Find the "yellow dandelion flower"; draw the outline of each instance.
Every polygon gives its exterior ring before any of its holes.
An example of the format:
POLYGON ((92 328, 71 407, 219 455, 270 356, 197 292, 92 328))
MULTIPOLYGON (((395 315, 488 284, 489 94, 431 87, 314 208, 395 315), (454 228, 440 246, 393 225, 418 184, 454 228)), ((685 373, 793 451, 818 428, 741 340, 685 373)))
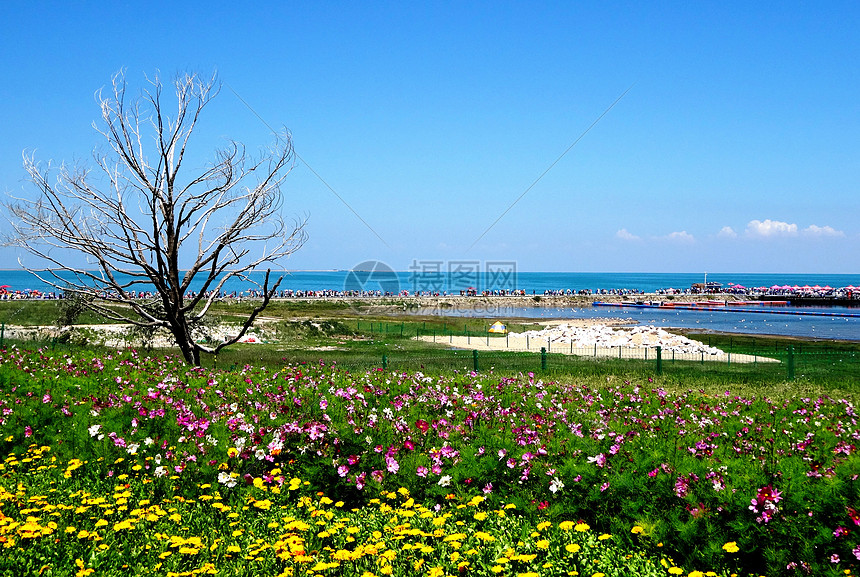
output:
POLYGON ((549 541, 545 539, 544 540, 540 540, 536 542, 536 547, 539 549, 543 550, 547 550, 549 547, 549 541))
POLYGON ((729 553, 736 553, 739 551, 739 547, 738 547, 736 542, 732 541, 733 542, 728 542, 722 546, 723 550, 724 550, 729 553))
POLYGON ((682 575, 684 571, 680 568, 674 566, 668 569, 669 574, 676 575, 682 575))
POLYGON ((570 553, 576 553, 580 551, 581 549, 580 545, 573 543, 575 544, 569 544, 565 546, 565 550, 570 553))
POLYGON ((606 540, 612 537, 611 536, 610 534, 603 533, 605 534, 601 534, 598 538, 601 542, 602 541, 606 540))
POLYGON ((578 532, 584 532, 589 531, 590 527, 587 523, 581 522, 582 523, 578 523, 574 526, 574 530, 578 532))
POLYGON ((638 526, 634 526, 631 530, 631 533, 635 534, 639 534, 643 533, 644 530, 643 527, 636 525, 638 526))
POLYGON ((525 554, 521 555, 516 555, 510 558, 511 560, 524 562, 525 563, 529 563, 534 560, 538 556, 535 554, 530 554, 526 555, 525 554))

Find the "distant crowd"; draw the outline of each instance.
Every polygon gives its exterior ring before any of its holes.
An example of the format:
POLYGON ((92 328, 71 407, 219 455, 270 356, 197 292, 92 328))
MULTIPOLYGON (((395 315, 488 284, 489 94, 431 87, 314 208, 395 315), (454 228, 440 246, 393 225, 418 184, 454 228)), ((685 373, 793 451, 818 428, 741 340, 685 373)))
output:
MULTIPOLYGON (((471 287, 457 291, 421 290, 392 292, 377 290, 289 290, 276 291, 272 298, 281 299, 334 298, 455 297, 509 297, 542 296, 546 297, 604 295, 629 296, 648 294, 643 290, 626 288, 616 289, 560 289, 528 292, 522 289, 508 289, 480 290, 471 287)), ((860 299, 860 287, 851 286, 835 288, 828 286, 797 286, 779 285, 749 288, 741 285, 719 286, 693 286, 685 289, 667 288, 654 291, 659 295, 693 295, 698 294, 721 295, 737 295, 755 298, 765 296, 790 298, 794 297, 813 298, 860 299)), ((53 300, 67 298, 64 292, 44 292, 32 289, 14 290, 7 286, 0 288, 0 300, 53 300)), ((251 289, 244 291, 219 291, 216 299, 259 299, 264 296, 261 290, 251 289)), ((147 300, 157 297, 157 293, 153 291, 128 291, 128 298, 147 300)), ((101 291, 98 296, 102 298, 117 298, 119 294, 101 291)), ((190 292, 185 296, 189 299, 196 297, 198 293, 190 292)), ((214 293, 208 292, 203 295, 206 299, 214 293)))

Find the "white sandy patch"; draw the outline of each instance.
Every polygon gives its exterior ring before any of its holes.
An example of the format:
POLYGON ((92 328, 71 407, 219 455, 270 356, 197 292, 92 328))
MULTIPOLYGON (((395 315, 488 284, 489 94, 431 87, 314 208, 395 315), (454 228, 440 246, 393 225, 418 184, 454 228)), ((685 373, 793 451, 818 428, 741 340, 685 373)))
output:
MULTIPOLYGON (((76 325, 60 328, 49 326, 28 327, 12 325, 5 326, 4 338, 26 340, 41 340, 59 338, 69 332, 72 339, 78 338, 110 347, 138 346, 143 343, 141 337, 133 333, 130 324, 90 324, 86 325, 76 325)), ((222 342, 237 335, 240 327, 225 325, 219 325, 211 330, 210 337, 214 342, 222 342)), ((159 329, 154 334, 152 340, 152 346, 159 348, 168 348, 176 345, 171 333, 164 329, 159 329)), ((260 344, 267 341, 252 327, 238 342, 252 344, 260 344)))
POLYGON ((656 347, 661 347, 661 355, 664 360, 692 360, 747 363, 756 362, 779 362, 775 359, 739 354, 729 354, 719 349, 654 326, 639 326, 628 328, 612 328, 603 324, 585 325, 579 323, 561 322, 540 330, 497 336, 490 335, 472 336, 421 336, 422 341, 446 344, 452 347, 479 350, 502 350, 539 352, 544 347, 547 352, 584 356, 648 359, 656 359, 656 347))

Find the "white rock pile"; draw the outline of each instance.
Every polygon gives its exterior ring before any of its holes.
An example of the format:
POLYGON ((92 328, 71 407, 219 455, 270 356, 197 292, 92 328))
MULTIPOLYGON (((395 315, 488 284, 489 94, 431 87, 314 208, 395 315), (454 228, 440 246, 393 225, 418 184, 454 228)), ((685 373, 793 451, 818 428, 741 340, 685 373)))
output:
MULTIPOLYGON (((529 331, 519 334, 520 337, 545 341, 548 340, 552 343, 566 344, 575 348, 614 348, 618 347, 633 348, 653 348, 660 346, 663 351, 672 351, 683 354, 702 354, 720 356, 725 354, 722 350, 679 335, 673 334, 661 328, 652 326, 638 326, 630 328, 612 328, 601 324, 584 327, 563 324, 536 331, 529 331)), ((517 333, 511 333, 512 337, 517 333)))

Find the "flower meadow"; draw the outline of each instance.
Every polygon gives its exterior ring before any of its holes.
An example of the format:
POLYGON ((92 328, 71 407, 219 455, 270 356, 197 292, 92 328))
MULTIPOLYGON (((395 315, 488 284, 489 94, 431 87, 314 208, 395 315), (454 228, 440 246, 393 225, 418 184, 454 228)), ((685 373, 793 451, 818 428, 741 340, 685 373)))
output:
POLYGON ((325 364, 223 371, 190 367, 175 358, 145 356, 129 350, 107 355, 64 355, 10 348, 0 353, 0 574, 69 575, 429 575, 547 575, 857 575, 860 562, 860 464, 855 453, 860 433, 853 403, 828 397, 742 398, 729 391, 713 396, 700 391, 669 392, 650 382, 607 381, 604 385, 545 382, 530 374, 514 377, 453 371, 440 375, 382 370, 353 373, 325 364))

